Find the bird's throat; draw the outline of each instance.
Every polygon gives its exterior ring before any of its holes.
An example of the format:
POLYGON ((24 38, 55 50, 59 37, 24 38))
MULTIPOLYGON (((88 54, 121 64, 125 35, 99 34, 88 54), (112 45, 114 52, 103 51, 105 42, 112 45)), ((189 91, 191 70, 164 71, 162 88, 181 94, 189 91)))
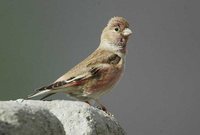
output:
POLYGON ((98 47, 105 50, 112 51, 112 52, 120 55, 120 56, 125 55, 126 51, 126 44, 122 44, 121 42, 115 43, 115 44, 107 42, 101 42, 100 46, 98 47))

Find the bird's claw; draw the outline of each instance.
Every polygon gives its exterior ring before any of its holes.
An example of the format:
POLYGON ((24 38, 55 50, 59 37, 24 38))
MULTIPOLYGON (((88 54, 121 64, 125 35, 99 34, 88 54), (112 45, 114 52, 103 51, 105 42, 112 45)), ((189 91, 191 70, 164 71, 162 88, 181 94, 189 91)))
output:
POLYGON ((114 115, 108 111, 107 110, 105 106, 98 106, 95 108, 99 108, 98 109, 103 111, 109 115, 112 116, 114 115))

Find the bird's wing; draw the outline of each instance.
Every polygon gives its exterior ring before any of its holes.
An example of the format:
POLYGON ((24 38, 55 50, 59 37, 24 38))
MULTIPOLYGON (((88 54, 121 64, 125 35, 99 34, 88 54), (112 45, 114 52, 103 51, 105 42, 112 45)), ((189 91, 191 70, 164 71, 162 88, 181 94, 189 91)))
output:
POLYGON ((46 94, 50 94, 59 92, 63 90, 63 89, 67 90, 67 88, 71 88, 72 87, 81 85, 84 81, 89 79, 97 75, 102 70, 109 67, 111 63, 116 63, 116 61, 119 62, 120 58, 115 54, 109 52, 105 52, 103 53, 100 51, 98 51, 91 55, 79 64, 73 68, 68 72, 62 76, 57 80, 53 83, 47 86, 45 86, 35 90, 35 94, 34 92, 33 94, 28 96, 28 98, 32 98, 41 95, 46 94), (105 56, 106 54, 106 58, 105 56))
POLYGON ((69 79, 65 80, 57 81, 47 86, 42 87, 38 89, 36 89, 34 93, 28 96, 28 99, 35 97, 40 95, 47 94, 47 96, 45 96, 41 99, 47 98, 46 97, 58 92, 62 91, 63 89, 68 90, 64 88, 71 88, 76 86, 80 86, 80 85, 85 82, 83 81, 90 79, 90 78, 95 76, 96 75, 97 75, 101 68, 99 67, 89 67, 87 72, 85 72, 76 76, 77 77, 70 77, 69 79))

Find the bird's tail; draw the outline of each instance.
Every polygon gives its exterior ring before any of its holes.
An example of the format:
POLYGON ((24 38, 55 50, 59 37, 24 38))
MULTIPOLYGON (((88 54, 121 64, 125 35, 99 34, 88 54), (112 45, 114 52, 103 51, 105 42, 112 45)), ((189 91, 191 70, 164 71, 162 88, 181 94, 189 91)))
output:
POLYGON ((26 99, 30 99, 34 97, 35 97, 42 95, 46 95, 40 99, 42 100, 56 93, 66 91, 67 89, 68 88, 63 88, 63 86, 64 86, 68 83, 70 82, 68 81, 69 82, 63 81, 57 81, 59 82, 55 82, 47 86, 45 86, 35 90, 35 92, 27 97, 26 99))
POLYGON ((27 99, 29 99, 42 95, 47 94, 47 95, 51 94, 51 95, 55 93, 52 93, 52 90, 46 89, 41 91, 36 91, 32 94, 28 95, 27 99))

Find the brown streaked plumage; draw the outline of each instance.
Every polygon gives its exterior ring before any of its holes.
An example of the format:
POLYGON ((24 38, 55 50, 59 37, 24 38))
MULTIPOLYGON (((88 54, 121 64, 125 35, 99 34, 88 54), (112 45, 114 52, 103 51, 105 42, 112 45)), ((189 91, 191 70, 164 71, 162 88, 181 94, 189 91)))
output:
POLYGON ((124 18, 120 17, 114 17, 110 19, 107 25, 104 29, 101 36, 101 41, 99 47, 89 56, 65 74, 59 78, 53 83, 49 85, 36 90, 34 94, 27 97, 32 98, 41 95, 46 95, 41 99, 43 99, 51 95, 59 92, 63 92, 68 94, 73 97, 77 98, 79 100, 88 102, 92 100, 98 101, 99 97, 109 91, 119 79, 123 71, 125 52, 126 54, 126 46, 129 36, 132 32, 129 28, 129 24, 124 18))

